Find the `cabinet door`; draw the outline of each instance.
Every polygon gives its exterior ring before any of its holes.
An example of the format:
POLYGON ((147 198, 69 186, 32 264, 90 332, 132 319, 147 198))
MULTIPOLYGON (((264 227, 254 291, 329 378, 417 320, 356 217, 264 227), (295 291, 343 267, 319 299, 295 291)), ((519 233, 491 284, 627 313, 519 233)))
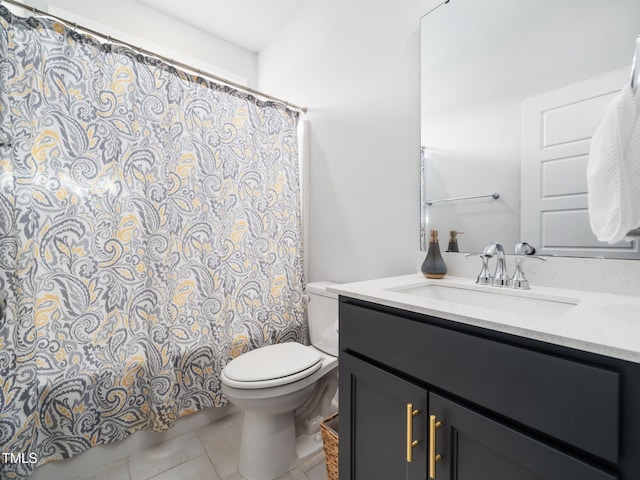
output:
POLYGON ((434 444, 434 453, 442 456, 435 465, 435 480, 567 480, 571 479, 590 480, 615 480, 617 476, 600 470, 550 446, 533 439, 504 425, 435 394, 429 393, 429 413, 440 425, 431 436, 435 439, 434 444))
POLYGON ((424 480, 426 476, 426 445, 427 393, 417 386, 361 360, 341 352, 339 362, 340 393, 339 440, 339 480, 424 480), (408 448, 410 448, 413 457, 410 463, 407 458, 408 448), (407 442, 411 443, 418 440, 414 447, 407 447, 407 442))

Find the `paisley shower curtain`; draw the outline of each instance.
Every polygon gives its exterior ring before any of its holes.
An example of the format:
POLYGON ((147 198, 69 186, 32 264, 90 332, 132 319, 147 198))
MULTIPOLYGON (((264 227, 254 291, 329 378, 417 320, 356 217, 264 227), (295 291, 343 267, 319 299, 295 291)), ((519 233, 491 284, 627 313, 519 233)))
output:
POLYGON ((0 451, 16 455, 0 458, 0 478, 24 478, 39 464, 71 456, 97 445, 119 440, 142 428, 169 429, 180 415, 227 403, 221 393, 219 374, 229 359, 261 345, 292 340, 309 342, 302 293, 302 255, 296 133, 298 114, 277 103, 261 101, 245 93, 176 71, 173 67, 120 46, 99 43, 52 20, 16 17, 0 4, 0 289, 8 298, 8 314, 0 322, 0 451))

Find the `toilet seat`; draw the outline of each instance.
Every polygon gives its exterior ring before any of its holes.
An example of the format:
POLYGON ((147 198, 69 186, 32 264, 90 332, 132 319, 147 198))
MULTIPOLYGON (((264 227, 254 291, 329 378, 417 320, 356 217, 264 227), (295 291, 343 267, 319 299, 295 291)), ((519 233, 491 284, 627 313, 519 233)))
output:
POLYGON ((231 387, 242 389, 256 389, 280 386, 295 382, 312 374, 321 368, 323 356, 316 349, 293 342, 287 342, 280 344, 270 345, 250 351, 234 359, 223 369, 222 376, 223 383, 231 387))

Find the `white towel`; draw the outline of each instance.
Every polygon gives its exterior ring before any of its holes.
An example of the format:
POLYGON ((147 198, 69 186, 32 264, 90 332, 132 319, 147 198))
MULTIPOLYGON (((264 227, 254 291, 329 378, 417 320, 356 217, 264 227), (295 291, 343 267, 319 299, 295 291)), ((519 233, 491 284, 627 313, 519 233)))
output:
POLYGON ((623 241, 628 232, 640 226, 640 93, 634 94, 629 85, 625 85, 610 106, 592 138, 587 170, 588 202, 590 225, 598 240, 611 244, 623 241))

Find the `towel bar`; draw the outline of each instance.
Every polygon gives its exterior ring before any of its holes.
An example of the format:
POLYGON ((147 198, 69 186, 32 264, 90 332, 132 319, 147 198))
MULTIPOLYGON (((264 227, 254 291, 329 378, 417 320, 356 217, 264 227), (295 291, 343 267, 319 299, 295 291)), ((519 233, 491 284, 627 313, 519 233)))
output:
POLYGON ((435 200, 426 200, 426 205, 430 206, 435 203, 450 202, 452 201, 465 200, 483 198, 490 198, 497 199, 501 196, 498 192, 494 192, 496 193, 488 194, 476 195, 470 196, 441 199, 435 200))

